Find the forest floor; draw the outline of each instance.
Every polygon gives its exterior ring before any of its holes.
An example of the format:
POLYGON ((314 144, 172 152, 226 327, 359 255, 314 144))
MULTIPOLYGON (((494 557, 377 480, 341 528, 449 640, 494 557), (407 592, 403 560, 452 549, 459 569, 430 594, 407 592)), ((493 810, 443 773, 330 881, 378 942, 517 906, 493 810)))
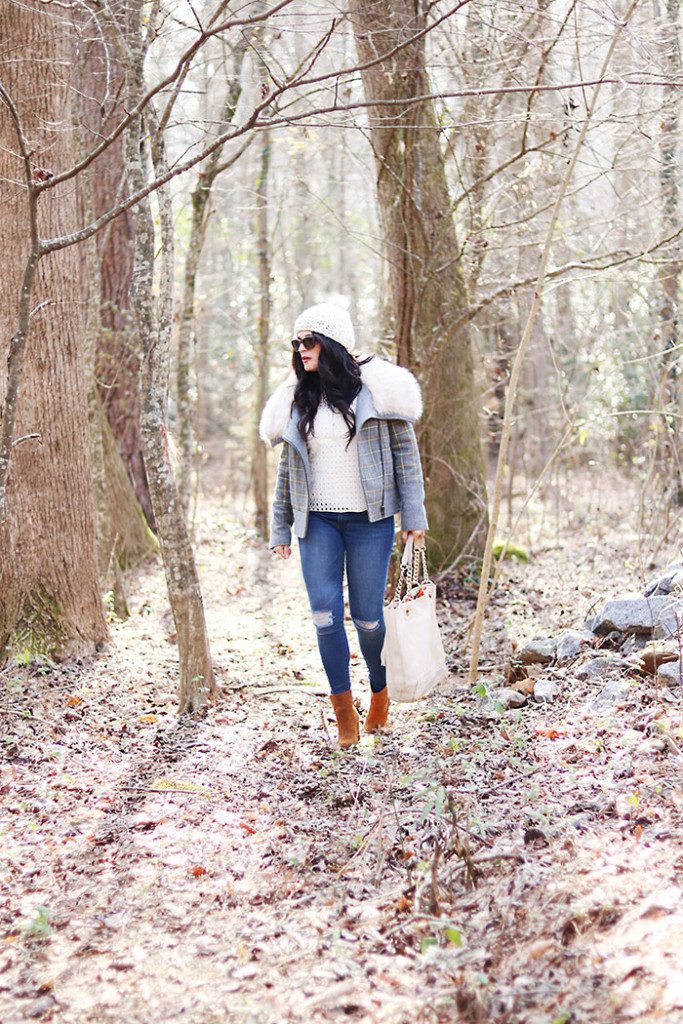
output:
MULTIPOLYGON (((216 492, 200 505, 197 549, 221 697, 203 715, 179 720, 176 711, 176 648, 159 565, 146 566, 131 576, 131 618, 111 625, 111 644, 99 656, 79 664, 27 663, 1 675, 0 853, 1 871, 0 1019, 5 1023, 34 1020, 81 1024, 279 1024, 283 1022, 491 1022, 495 1024, 592 1024, 683 1021, 683 756, 673 740, 663 751, 644 741, 663 730, 680 737, 683 711, 680 691, 655 689, 651 681, 634 678, 626 696, 610 704, 595 700, 605 681, 578 681, 569 666, 556 701, 500 713, 468 687, 462 637, 477 599, 473 581, 453 576, 442 585, 440 611, 452 675, 443 689, 417 705, 391 706, 391 731, 345 753, 334 749, 335 733, 295 550, 289 563, 274 560, 216 492)), ((530 547, 530 563, 507 563, 489 614, 482 659, 482 681, 499 684, 514 642, 581 623, 601 600, 642 583, 631 491, 595 472, 575 476, 561 495, 533 502, 518 540, 530 547)), ((355 692, 367 709, 368 693, 357 655, 353 664, 355 692)), ((656 561, 662 566, 680 553, 669 546, 656 561)))

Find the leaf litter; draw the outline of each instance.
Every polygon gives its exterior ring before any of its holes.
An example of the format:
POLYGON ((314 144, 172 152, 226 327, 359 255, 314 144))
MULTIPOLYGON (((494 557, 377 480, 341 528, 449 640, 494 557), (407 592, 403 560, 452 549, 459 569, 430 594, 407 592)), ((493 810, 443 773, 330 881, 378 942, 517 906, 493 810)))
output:
MULTIPOLYGON (((442 690, 416 706, 391 706, 392 730, 347 753, 334 750, 335 729, 296 560, 274 563, 253 534, 229 519, 218 501, 206 501, 197 530, 207 615, 221 690, 219 701, 191 720, 175 713, 175 650, 161 641, 169 628, 160 567, 138 570, 131 581, 133 616, 112 626, 112 643, 102 654, 78 664, 35 663, 2 672, 1 858, 0 1020, 52 1020, 72 1024, 333 1022, 500 1022, 540 1024, 683 1020, 680 951, 683 935, 683 788, 680 693, 638 678, 618 700, 597 709, 593 703, 602 682, 575 678, 572 667, 556 670, 563 687, 557 700, 505 712, 467 686, 464 631, 475 605, 475 581, 452 575, 442 581, 440 611, 452 675, 442 690), (653 747, 664 732, 674 740, 653 747)), ((628 536, 577 543, 568 575, 565 545, 539 543, 547 524, 528 540, 531 562, 507 565, 490 609, 481 678, 487 686, 501 685, 512 645, 544 628, 578 624, 614 585, 615 564, 629 564, 628 536)), ((358 656, 351 661, 355 692, 366 709, 369 695, 358 656)))

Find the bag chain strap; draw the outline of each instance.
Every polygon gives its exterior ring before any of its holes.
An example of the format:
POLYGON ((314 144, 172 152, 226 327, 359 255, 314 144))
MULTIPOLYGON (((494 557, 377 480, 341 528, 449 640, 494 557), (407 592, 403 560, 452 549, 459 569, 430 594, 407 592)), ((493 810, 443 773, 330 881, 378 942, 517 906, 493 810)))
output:
POLYGON ((400 601, 404 582, 406 586, 406 593, 409 593, 415 586, 419 585, 420 577, 422 581, 427 581, 429 577, 427 572, 426 551, 424 547, 413 548, 413 556, 411 562, 407 564, 401 563, 400 571, 394 595, 394 601, 400 601))

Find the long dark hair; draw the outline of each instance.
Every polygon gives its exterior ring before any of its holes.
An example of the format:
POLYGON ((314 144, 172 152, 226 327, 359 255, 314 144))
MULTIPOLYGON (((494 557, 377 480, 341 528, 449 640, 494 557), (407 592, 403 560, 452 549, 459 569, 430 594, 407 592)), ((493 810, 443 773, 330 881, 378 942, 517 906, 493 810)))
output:
POLYGON ((317 372, 306 371, 299 352, 293 353, 292 364, 297 377, 293 400, 293 404, 300 413, 299 430, 303 440, 313 433, 313 424, 322 396, 330 408, 341 412, 349 430, 348 446, 356 432, 355 416, 350 407, 361 388, 361 374, 360 367, 372 357, 358 362, 342 345, 325 335, 312 331, 311 335, 321 345, 317 372))

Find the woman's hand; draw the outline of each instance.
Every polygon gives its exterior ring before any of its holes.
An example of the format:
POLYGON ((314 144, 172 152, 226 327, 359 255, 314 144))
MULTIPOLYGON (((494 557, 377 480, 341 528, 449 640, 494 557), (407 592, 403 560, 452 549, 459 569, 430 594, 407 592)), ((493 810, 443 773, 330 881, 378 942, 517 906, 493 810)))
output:
POLYGON ((425 530, 416 530, 412 531, 402 531, 402 538, 405 544, 409 536, 412 536, 414 545, 420 546, 424 543, 426 532, 425 530))
POLYGON ((278 545, 273 548, 273 550, 277 556, 283 559, 288 559, 291 555, 291 547, 287 545, 278 545))

